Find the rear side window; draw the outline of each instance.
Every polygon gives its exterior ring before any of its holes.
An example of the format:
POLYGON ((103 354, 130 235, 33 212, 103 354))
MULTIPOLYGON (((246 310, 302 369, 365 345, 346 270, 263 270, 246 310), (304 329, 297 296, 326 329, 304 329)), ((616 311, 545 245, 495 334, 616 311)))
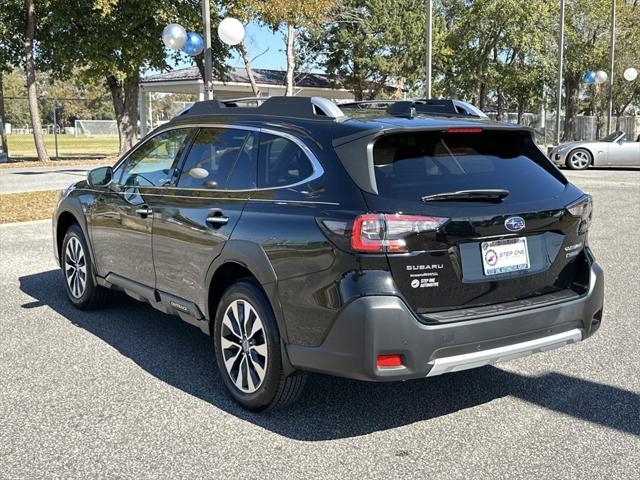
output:
POLYGON ((213 128, 203 128, 197 135, 184 162, 178 183, 178 187, 186 188, 237 189, 250 189, 255 185, 255 157, 257 149, 255 147, 255 133, 244 130, 213 128))
POLYGON ((548 162, 532 143, 530 135, 526 132, 489 130, 476 133, 418 132, 388 135, 377 140, 373 148, 373 158, 376 181, 379 195, 408 200, 419 200, 425 195, 475 189, 509 189, 508 202, 527 201, 537 198, 557 196, 564 188, 564 183, 554 173, 548 162), (536 191, 532 199, 532 189, 536 191))
POLYGON ((263 133, 261 135, 258 166, 258 188, 266 188, 290 185, 304 180, 313 174, 313 167, 305 153, 299 146, 289 139, 282 137, 263 133))

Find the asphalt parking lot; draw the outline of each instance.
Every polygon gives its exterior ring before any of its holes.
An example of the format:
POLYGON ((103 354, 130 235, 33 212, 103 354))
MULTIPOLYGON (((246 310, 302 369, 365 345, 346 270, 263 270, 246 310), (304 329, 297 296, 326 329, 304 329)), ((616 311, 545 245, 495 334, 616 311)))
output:
POLYGON ((56 189, 61 189, 70 184, 86 178, 87 173, 93 166, 81 166, 45 167, 33 167, 35 166, 0 169, 0 193, 10 193, 47 190, 56 189))
POLYGON ((210 339, 191 326, 121 296, 106 310, 87 313, 74 310, 67 302, 53 255, 49 221, 0 226, 1 269, 0 274, 0 479, 132 477, 139 478, 462 478, 596 478, 619 479, 638 478, 640 459, 640 171, 591 170, 567 175, 595 198, 595 218, 589 241, 606 274, 605 316, 600 331, 586 342, 497 366, 398 384, 372 384, 313 375, 300 402, 288 410, 260 415, 244 412, 227 398, 215 369, 210 339))

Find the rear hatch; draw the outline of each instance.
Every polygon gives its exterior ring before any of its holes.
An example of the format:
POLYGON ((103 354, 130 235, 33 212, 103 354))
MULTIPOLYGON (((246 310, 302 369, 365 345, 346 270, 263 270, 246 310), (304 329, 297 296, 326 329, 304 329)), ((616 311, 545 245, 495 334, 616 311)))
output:
MULTIPOLYGON (((479 128, 452 128, 438 130, 391 133, 378 137, 369 148, 377 193, 364 192, 370 220, 379 214, 387 226, 385 251, 395 283, 413 309, 427 319, 443 318, 429 313, 511 302, 546 295, 557 299, 559 292, 580 292, 587 283, 588 270, 583 252, 588 224, 583 217, 585 213, 590 217, 590 198, 568 182, 535 145, 528 131, 479 128), (566 209, 578 200, 579 208, 566 209)), ((369 235, 356 220, 353 235, 369 235)))

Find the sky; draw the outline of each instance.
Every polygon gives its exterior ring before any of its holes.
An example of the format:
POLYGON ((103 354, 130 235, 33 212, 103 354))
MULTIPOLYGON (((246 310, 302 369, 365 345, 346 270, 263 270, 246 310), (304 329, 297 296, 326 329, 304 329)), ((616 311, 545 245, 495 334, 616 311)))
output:
MULTIPOLYGON (((252 67, 258 69, 262 68, 269 69, 286 70, 286 62, 284 37, 281 32, 273 32, 268 28, 255 23, 250 23, 246 26, 245 33, 245 44, 252 60, 252 67)), ((233 55, 227 62, 228 65, 234 67, 244 67, 242 60, 235 50, 232 50, 233 55)), ((180 68, 188 67, 193 65, 187 56, 184 54, 182 60, 173 67, 177 69, 180 68)), ((212 28, 212 36, 217 34, 215 28, 212 28)))

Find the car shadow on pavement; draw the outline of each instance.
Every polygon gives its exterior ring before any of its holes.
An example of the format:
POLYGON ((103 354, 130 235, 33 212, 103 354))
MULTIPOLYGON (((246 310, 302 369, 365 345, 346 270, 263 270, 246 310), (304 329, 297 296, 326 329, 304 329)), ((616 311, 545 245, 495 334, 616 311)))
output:
POLYGON ((254 414, 241 409, 226 394, 216 369, 211 340, 197 328, 120 294, 115 294, 111 306, 99 311, 83 312, 72 307, 66 298, 59 269, 36 274, 20 277, 20 289, 35 300, 24 304, 21 308, 36 308, 48 306, 77 326, 93 334, 132 360, 140 367, 160 380, 242 419, 289 438, 306 441, 315 441, 353 437, 406 425, 446 415, 508 396, 512 396, 556 412, 635 435, 640 436, 640 395, 630 391, 557 373, 551 373, 536 377, 527 377, 492 367, 488 367, 431 378, 397 383, 370 383, 311 374, 302 397, 297 403, 282 411, 254 414))

